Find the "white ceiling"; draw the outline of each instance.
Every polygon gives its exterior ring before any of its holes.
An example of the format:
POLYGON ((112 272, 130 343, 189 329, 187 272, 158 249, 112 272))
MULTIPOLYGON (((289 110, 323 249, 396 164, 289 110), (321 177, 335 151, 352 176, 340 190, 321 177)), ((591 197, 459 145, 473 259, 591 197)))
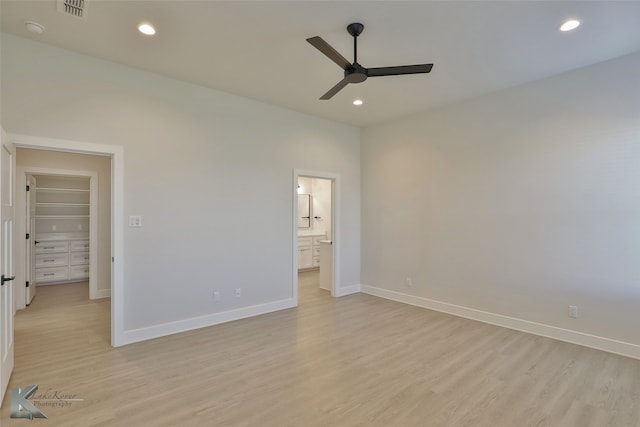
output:
POLYGON ((1 0, 2 31, 141 69, 348 124, 364 126, 531 81, 634 52, 640 51, 640 1, 355 1, 225 1, 180 1, 158 0, 131 1, 89 0, 86 21, 57 13, 55 0, 1 0), (350 22, 362 22, 366 27, 358 42, 358 60, 364 67, 375 67, 424 63, 435 63, 431 74, 371 78, 363 83, 349 85, 329 101, 317 99, 342 78, 342 70, 304 40, 318 34, 351 61, 353 57, 352 37, 345 31, 350 22), (584 24, 572 33, 561 33, 557 27, 570 16, 580 18, 584 24), (150 21, 156 26, 157 36, 147 38, 138 33, 137 26, 140 21, 150 21), (24 20, 36 21, 47 27, 43 35, 26 32, 24 20), (364 106, 354 107, 351 103, 356 97, 364 99, 364 106))

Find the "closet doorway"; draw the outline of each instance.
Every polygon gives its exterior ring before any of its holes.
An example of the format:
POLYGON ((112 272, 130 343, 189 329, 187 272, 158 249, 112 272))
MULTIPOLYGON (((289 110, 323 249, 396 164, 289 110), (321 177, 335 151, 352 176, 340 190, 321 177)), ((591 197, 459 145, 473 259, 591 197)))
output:
POLYGON ((96 227, 96 215, 97 207, 95 190, 92 198, 91 186, 96 187, 97 173, 86 176, 78 175, 59 175, 27 174, 27 205, 26 214, 27 238, 25 244, 26 305, 30 304, 35 295, 37 287, 67 283, 88 282, 90 299, 96 299, 98 292, 96 280, 90 280, 90 271, 96 269, 95 260, 91 266, 91 240, 90 232, 91 226, 96 227))
POLYGON ((81 154, 54 152, 18 148, 16 155, 17 171, 16 212, 16 234, 25 238, 16 240, 16 293, 16 309, 26 308, 33 299, 39 286, 88 281, 89 299, 109 298, 111 285, 110 264, 110 175, 111 163, 109 157, 81 154))

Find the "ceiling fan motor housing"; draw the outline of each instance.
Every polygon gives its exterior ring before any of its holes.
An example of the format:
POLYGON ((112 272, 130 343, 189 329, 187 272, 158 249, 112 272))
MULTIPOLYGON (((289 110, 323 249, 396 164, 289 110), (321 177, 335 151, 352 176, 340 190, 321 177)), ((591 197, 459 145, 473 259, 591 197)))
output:
POLYGON ((344 75, 345 79, 350 83, 359 83, 364 81, 368 78, 366 69, 359 64, 355 62, 351 67, 344 71, 344 75))

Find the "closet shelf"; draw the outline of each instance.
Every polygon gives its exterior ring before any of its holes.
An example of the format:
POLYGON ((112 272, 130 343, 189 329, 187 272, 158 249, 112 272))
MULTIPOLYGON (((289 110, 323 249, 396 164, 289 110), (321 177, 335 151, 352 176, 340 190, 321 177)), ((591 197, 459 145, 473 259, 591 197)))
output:
POLYGON ((85 193, 90 192, 90 189, 76 189, 66 188, 44 187, 36 187, 36 191, 41 192, 83 192, 85 193))
POLYGON ((67 203, 63 202, 49 203, 39 202, 41 203, 36 203, 36 206, 47 206, 58 207, 79 206, 90 206, 89 203, 67 203))
POLYGON ((74 219, 89 218, 89 215, 36 215, 35 218, 40 219, 74 219))

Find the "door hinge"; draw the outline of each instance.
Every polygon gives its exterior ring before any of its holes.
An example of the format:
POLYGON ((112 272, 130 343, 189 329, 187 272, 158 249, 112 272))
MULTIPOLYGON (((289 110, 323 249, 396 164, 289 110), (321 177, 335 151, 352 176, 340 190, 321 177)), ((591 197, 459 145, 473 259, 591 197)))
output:
POLYGON ((26 190, 27 192, 30 191, 30 186, 28 185, 26 185, 26 190))
POLYGON ((28 289, 29 285, 29 281, 26 281, 26 286, 28 289))
POLYGON ((26 239, 29 240, 30 238, 30 234, 28 233, 26 233, 26 239))

